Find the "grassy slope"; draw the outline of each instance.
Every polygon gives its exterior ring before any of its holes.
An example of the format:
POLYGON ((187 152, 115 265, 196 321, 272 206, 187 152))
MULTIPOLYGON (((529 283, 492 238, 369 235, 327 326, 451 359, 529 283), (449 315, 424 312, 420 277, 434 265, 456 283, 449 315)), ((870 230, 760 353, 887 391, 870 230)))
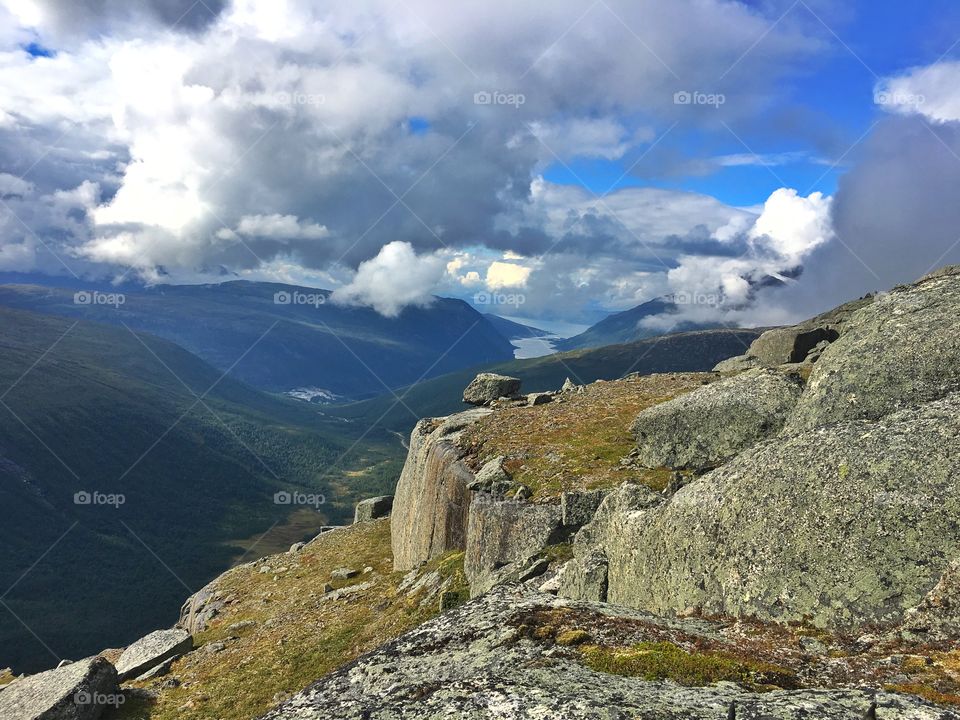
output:
POLYGON ((690 373, 631 377, 615 382, 600 382, 587 386, 582 393, 566 394, 552 403, 533 407, 502 408, 467 429, 460 441, 468 451, 469 461, 477 467, 496 456, 505 456, 513 479, 528 486, 536 499, 556 497, 562 492, 615 486, 627 481, 645 484, 657 490, 664 488, 672 473, 665 469, 643 469, 619 462, 636 446, 629 428, 633 420, 640 411, 695 389, 717 378, 713 374, 690 373))
MULTIPOLYGON (((170 673, 183 684, 175 688, 161 688, 163 680, 138 684, 143 688, 160 691, 155 703, 127 705, 106 720, 204 720, 208 718, 250 720, 332 670, 435 616, 439 611, 439 598, 425 589, 400 589, 403 573, 393 573, 388 519, 355 526, 319 537, 295 556, 283 555, 266 559, 272 572, 261 573, 258 566, 236 567, 216 583, 223 597, 230 600, 210 628, 196 637, 197 645, 208 645, 176 663, 170 673), (344 566, 361 570, 369 566, 372 570, 349 580, 333 582, 335 589, 369 583, 373 584, 348 597, 333 600, 322 591, 332 570, 344 566), (224 649, 212 653, 210 645, 223 642, 224 649)), ((424 574, 436 571, 442 579, 449 579, 451 592, 465 589, 461 554, 437 558, 419 571, 424 574)))
POLYGON ((529 360, 519 360, 469 369, 445 375, 375 399, 328 409, 331 414, 358 420, 367 425, 375 423, 400 432, 408 432, 419 417, 442 416, 464 409, 460 400, 463 390, 478 372, 487 371, 512 375, 523 379, 523 392, 558 390, 567 376, 582 385, 599 379, 614 380, 628 373, 695 372, 710 370, 718 361, 743 353, 760 331, 748 330, 712 330, 671 335, 589 350, 577 350, 529 360))
POLYGON ((273 503, 273 492, 288 486, 325 494, 331 500, 319 510, 333 523, 349 516, 354 497, 391 488, 403 457, 395 436, 370 434, 344 459, 334 464, 364 428, 325 416, 314 406, 269 396, 229 379, 174 344, 144 335, 141 342, 125 329, 82 323, 67 332, 72 320, 0 308, 0 481, 0 587, 12 589, 2 599, 27 627, 0 606, 0 663, 20 671, 41 669, 55 663, 54 655, 73 658, 134 639, 144 631, 172 622, 184 596, 223 570, 241 553, 226 541, 253 536, 284 520, 292 508, 273 503), (75 492, 123 493, 125 501, 120 507, 74 504, 75 492))

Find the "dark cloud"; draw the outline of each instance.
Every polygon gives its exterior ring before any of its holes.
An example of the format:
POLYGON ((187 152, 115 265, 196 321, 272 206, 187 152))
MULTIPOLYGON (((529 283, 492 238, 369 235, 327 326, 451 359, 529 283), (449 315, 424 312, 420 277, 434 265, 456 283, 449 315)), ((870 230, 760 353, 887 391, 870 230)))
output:
POLYGON ((101 34, 137 26, 143 23, 156 23, 169 28, 185 31, 197 31, 209 26, 226 6, 227 0, 37 0, 37 5, 43 10, 45 19, 57 34, 101 34))

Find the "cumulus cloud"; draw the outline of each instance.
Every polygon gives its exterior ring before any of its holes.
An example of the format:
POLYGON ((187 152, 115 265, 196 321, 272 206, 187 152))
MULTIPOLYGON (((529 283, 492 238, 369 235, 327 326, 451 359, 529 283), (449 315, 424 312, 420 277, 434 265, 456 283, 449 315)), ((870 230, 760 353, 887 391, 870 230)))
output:
POLYGON ((533 269, 516 263, 496 261, 488 266, 485 280, 487 288, 491 290, 519 287, 525 285, 533 269))
POLYGON ((440 257, 433 255, 417 255, 410 243, 395 241, 384 246, 376 257, 361 263, 353 279, 345 286, 336 290, 332 296, 333 301, 343 304, 368 305, 384 316, 395 317, 408 305, 424 306, 432 302, 433 290, 445 273, 445 264, 440 257))
POLYGON ((718 83, 716 68, 732 66, 759 34, 767 32, 770 18, 737 2, 691 0, 669 3, 617 0, 585 10, 577 0, 560 0, 547 15, 506 0, 457 8, 431 0, 399 4, 373 0, 343 5, 291 0, 272 4, 255 0, 193 4, 176 0, 131 3, 109 0, 5 0, 0 56, 0 170, 18 175, 29 170, 39 198, 89 181, 101 187, 101 203, 84 216, 86 228, 62 228, 50 238, 60 256, 102 263, 101 273, 135 272, 150 278, 160 266, 171 281, 224 265, 238 274, 265 267, 293 252, 305 269, 320 271, 342 264, 355 268, 396 238, 423 252, 479 246, 544 253, 558 238, 541 226, 524 223, 537 171, 554 156, 616 158, 654 141, 657 130, 682 112, 688 124, 749 116, 794 60, 816 53, 818 44, 788 19, 777 25, 725 81, 740 99, 709 115, 673 105, 678 75, 696 86, 718 83), (283 234, 255 233, 242 244, 223 241, 224 228, 240 233, 244 217, 299 218, 316 229, 283 234), (477 93, 523 94, 524 102, 513 106, 476 102, 477 93), (20 47, 32 35, 55 49, 54 57, 32 57, 20 47), (410 117, 425 118, 429 129, 412 133, 410 117))
MULTIPOLYGON (((700 193, 631 186, 596 196, 583 188, 547 182, 543 169, 558 159, 640 160, 676 121, 692 131, 752 117, 796 61, 816 55, 823 46, 803 24, 777 10, 766 16, 750 4, 720 0, 610 0, 587 9, 577 0, 557 0, 549 14, 509 0, 453 6, 433 0, 363 0, 353 3, 205 1, 212 12, 180 0, 131 3, 109 0, 0 0, 0 108, 0 192, 17 217, 0 217, 0 268, 109 275, 132 272, 149 281, 197 281, 224 268, 240 277, 317 278, 345 284, 333 297, 395 315, 405 304, 429 302, 430 292, 524 287, 526 313, 582 320, 674 292, 715 293, 744 315, 770 277, 779 277, 803 263, 805 288, 827 275, 840 244, 873 243, 858 254, 880 255, 925 211, 935 222, 922 230, 940 242, 956 219, 945 195, 956 182, 935 142, 958 148, 950 122, 957 119, 949 65, 891 80, 883 89, 923 93, 925 118, 899 107, 878 132, 908 140, 887 159, 874 141, 835 199, 778 190, 761 209, 735 208, 700 193), (676 105, 675 92, 696 89, 725 94, 737 100, 710 109, 676 105), (902 157, 923 178, 927 201, 892 164, 902 157), (54 57, 32 57, 20 47, 33 36, 55 47, 54 57), (871 203, 881 203, 874 219, 864 212, 871 203)), ((723 155, 708 166, 742 166, 754 156, 723 155)), ((764 157, 771 164, 798 161, 796 152, 764 157)), ((781 311, 779 302, 765 300, 771 317, 781 311)), ((653 151, 644 163, 664 160, 653 151)))
POLYGON ((883 79, 878 82, 875 89, 875 101, 885 110, 906 115, 919 114, 936 122, 960 121, 960 61, 944 61, 929 66, 914 68, 901 75, 883 79))

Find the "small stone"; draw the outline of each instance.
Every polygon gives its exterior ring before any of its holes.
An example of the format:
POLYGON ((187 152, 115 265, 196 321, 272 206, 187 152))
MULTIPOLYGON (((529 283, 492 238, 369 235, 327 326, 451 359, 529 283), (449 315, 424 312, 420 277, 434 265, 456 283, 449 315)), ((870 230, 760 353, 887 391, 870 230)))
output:
POLYGON ((296 554, 306 546, 306 543, 302 542, 294 543, 290 548, 288 552, 290 554, 296 554))
POLYGON ((553 401, 553 394, 549 392, 541 392, 539 393, 531 393, 527 395, 527 405, 532 407, 549 403, 553 401))
POLYGON ((256 625, 254 621, 250 620, 246 620, 231 624, 225 629, 229 632, 238 632, 256 625))
POLYGON ((799 639, 799 647, 806 653, 812 655, 826 655, 829 651, 826 645, 815 637, 807 636, 801 636, 799 639))
POLYGON ((331 572, 331 578, 335 580, 345 580, 350 579, 359 575, 359 571, 355 569, 347 568, 344 567, 336 569, 331 572))

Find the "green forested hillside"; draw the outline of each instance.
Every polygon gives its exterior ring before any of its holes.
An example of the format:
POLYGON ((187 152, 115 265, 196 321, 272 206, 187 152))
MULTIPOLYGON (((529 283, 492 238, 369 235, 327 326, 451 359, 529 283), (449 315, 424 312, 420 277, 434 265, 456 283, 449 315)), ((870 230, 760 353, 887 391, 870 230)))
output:
POLYGON ((760 334, 760 330, 724 329, 681 333, 592 349, 576 350, 533 359, 519 360, 460 371, 426 381, 378 398, 328 409, 329 413, 370 424, 375 424, 400 432, 408 432, 419 417, 445 415, 465 408, 461 401, 462 391, 478 372, 496 372, 522 378, 522 392, 533 392, 559 389, 567 376, 580 385, 601 379, 612 380, 632 372, 640 373, 708 371, 721 360, 744 353, 752 341, 760 334))
POLYGON ((173 343, 125 329, 0 308, 0 560, 0 665, 27 672, 55 665, 58 657, 75 658, 128 642, 154 628, 171 624, 184 597, 238 559, 238 550, 227 542, 263 533, 303 505, 276 503, 276 491, 299 490, 298 502, 316 502, 318 525, 348 518, 355 497, 388 489, 395 481, 403 451, 394 435, 366 431, 363 425, 325 416, 316 406, 263 394, 231 379, 173 343))

